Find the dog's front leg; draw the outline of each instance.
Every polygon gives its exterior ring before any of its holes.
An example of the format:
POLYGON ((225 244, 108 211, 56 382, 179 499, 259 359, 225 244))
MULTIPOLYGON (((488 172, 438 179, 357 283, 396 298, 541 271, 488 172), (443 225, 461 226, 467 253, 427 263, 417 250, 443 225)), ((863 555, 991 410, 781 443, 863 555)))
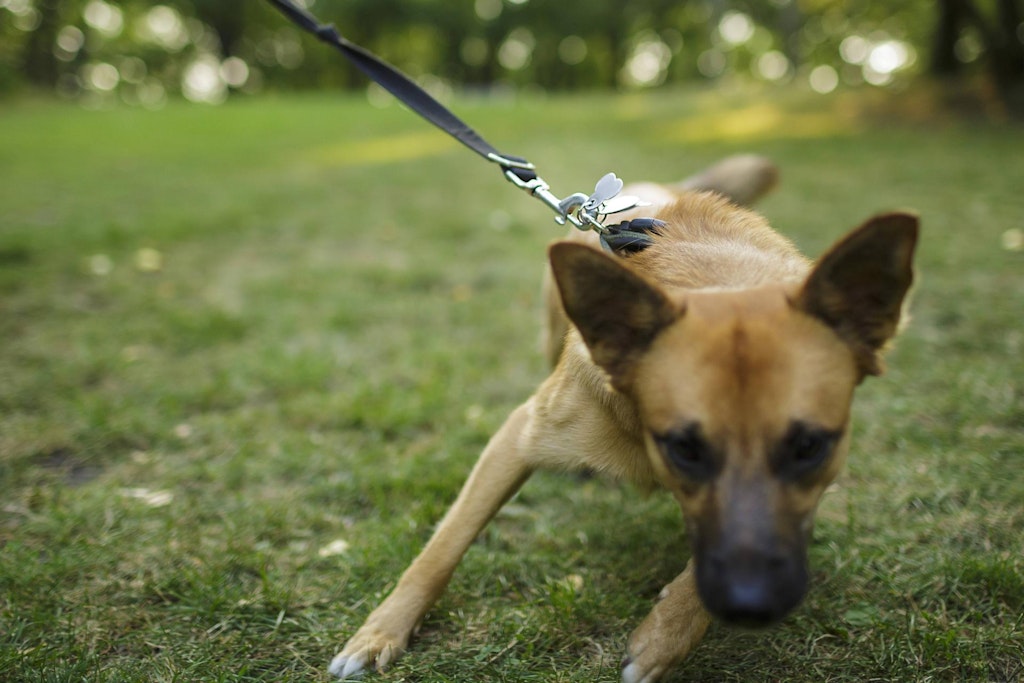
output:
POLYGON ((533 471, 520 447, 522 434, 528 427, 532 415, 527 405, 517 409, 489 442, 454 503, 423 550, 401 577, 396 587, 332 661, 329 671, 340 678, 355 677, 368 668, 383 669, 403 652, 414 629, 445 588, 461 558, 481 530, 507 500, 517 491, 533 471))
POLYGON ((686 657, 702 638, 710 622, 710 616, 704 608, 698 596, 694 563, 692 558, 686 568, 678 577, 665 587, 659 596, 659 601, 641 624, 634 630, 627 644, 627 654, 622 673, 622 683, 652 683, 658 680, 674 665, 686 657))

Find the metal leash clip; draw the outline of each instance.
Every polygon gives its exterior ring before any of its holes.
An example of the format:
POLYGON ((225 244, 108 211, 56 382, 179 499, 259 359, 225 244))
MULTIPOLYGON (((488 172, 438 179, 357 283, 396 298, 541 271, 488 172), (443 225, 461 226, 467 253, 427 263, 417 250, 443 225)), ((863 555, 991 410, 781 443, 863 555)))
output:
MULTIPOLYGON (((562 199, 550 192, 550 186, 538 175, 526 181, 514 172, 513 168, 506 168, 505 175, 510 182, 539 199, 556 213, 555 222, 561 224, 569 223, 581 230, 594 230, 603 235, 607 230, 603 223, 604 217, 636 208, 650 205, 637 197, 628 195, 618 196, 624 182, 613 173, 608 173, 598 181, 592 194, 575 193, 562 199)), ((506 160, 494 154, 492 160, 503 165, 506 160)), ((512 164, 508 165, 518 168, 523 167, 512 164)))

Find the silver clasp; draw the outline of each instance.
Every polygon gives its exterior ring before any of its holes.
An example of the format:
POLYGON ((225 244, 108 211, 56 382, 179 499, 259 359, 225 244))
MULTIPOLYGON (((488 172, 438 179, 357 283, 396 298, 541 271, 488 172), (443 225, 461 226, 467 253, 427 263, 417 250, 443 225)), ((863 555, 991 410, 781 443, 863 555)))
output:
POLYGON ((561 200, 550 191, 550 187, 542 178, 538 177, 525 182, 510 170, 505 170, 505 177, 516 186, 528 192, 539 199, 556 213, 555 221, 559 224, 571 223, 575 227, 581 230, 590 230, 593 226, 580 220, 576 215, 576 209, 586 201, 587 197, 580 192, 561 200))
MULTIPOLYGON (((539 176, 526 182, 509 169, 505 169, 505 177, 516 186, 528 192, 539 199, 556 213, 555 222, 561 225, 569 223, 581 231, 593 230, 604 235, 607 230, 602 222, 603 217, 649 204, 633 196, 618 196, 624 183, 612 173, 608 173, 599 180, 592 194, 575 193, 562 199, 550 192, 550 186, 539 176)), ((533 170, 532 164, 521 164, 512 161, 508 166, 533 170)), ((494 162, 502 163, 511 161, 492 154, 494 162)))

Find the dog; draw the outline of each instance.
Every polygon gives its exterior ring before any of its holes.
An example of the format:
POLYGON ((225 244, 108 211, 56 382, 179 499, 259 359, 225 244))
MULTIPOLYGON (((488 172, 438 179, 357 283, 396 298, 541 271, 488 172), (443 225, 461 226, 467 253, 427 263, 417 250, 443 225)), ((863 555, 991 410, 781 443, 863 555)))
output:
POLYGON ((623 683, 656 682, 699 643, 712 618, 751 627, 777 623, 800 603, 808 588, 807 548, 818 500, 842 468, 849 446, 853 391, 866 377, 882 373, 884 351, 898 331, 911 282, 919 219, 911 213, 879 214, 845 236, 813 264, 757 214, 745 207, 775 184, 776 168, 764 158, 743 155, 725 160, 704 173, 672 186, 644 183, 625 189, 652 203, 641 211, 660 220, 646 248, 616 255, 600 250, 595 233, 578 233, 549 247, 547 356, 555 364, 552 373, 491 438, 454 503, 427 544, 389 594, 331 662, 330 672, 343 679, 386 667, 405 650, 415 628, 445 588, 463 554, 485 526, 536 469, 591 470, 647 488, 667 488, 682 509, 692 554, 683 571, 662 590, 654 607, 628 639, 622 673, 623 683))

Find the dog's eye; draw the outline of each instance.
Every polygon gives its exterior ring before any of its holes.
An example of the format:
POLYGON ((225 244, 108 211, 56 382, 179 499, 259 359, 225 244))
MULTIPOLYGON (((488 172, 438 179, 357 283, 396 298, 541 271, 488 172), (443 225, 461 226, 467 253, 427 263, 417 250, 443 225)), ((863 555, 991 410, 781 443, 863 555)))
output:
POLYGON ((783 478, 793 480, 799 479, 817 469, 827 461, 841 435, 841 431, 836 431, 816 428, 801 422, 794 422, 776 450, 775 456, 772 460, 778 474, 783 478))
POLYGON ((667 460, 675 469, 688 478, 701 482, 711 480, 717 472, 719 465, 711 447, 701 434, 700 427, 694 423, 684 428, 660 435, 655 435, 655 439, 667 460))

